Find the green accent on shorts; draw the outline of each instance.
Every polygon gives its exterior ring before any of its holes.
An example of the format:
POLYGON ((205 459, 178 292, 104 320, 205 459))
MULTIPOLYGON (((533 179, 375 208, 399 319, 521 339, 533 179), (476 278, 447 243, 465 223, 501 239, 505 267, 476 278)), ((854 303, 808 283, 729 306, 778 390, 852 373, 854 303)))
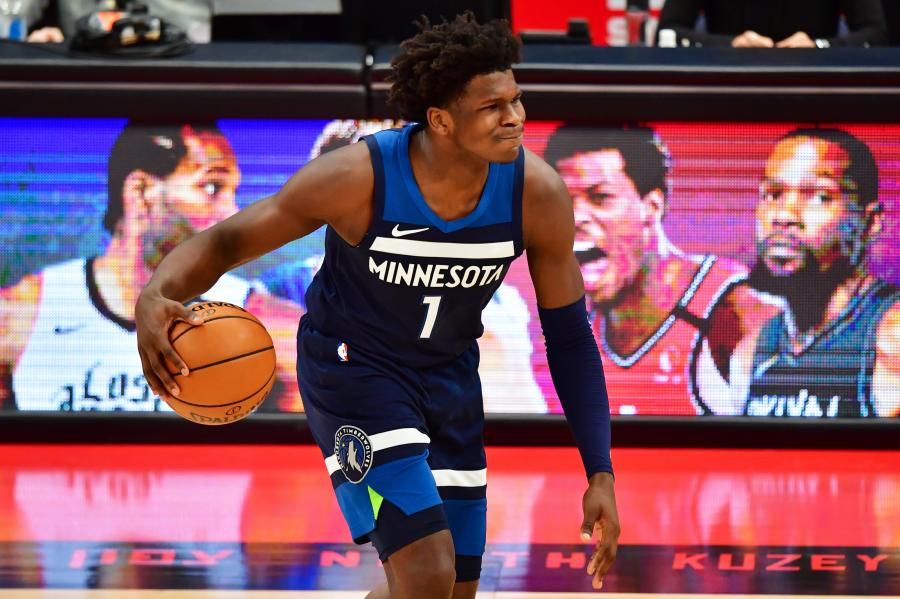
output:
POLYGON ((373 510, 374 517, 377 520, 380 509, 383 502, 383 497, 379 494, 369 485, 368 491, 373 510))

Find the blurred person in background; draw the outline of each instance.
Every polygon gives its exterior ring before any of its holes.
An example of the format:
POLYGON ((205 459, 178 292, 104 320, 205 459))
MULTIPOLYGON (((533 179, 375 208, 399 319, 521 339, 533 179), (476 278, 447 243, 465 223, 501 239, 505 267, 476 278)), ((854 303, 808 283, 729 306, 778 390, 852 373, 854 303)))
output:
POLYGON ((694 45, 772 48, 825 48, 833 46, 865 46, 887 44, 887 30, 884 13, 880 0, 666 0, 661 12, 658 30, 673 29, 680 39, 690 40, 694 45), (840 15, 844 15, 849 32, 846 36, 839 36, 840 15), (694 29, 701 14, 705 17, 706 32, 694 29))
POLYGON ((768 321, 757 335, 746 338, 737 354, 735 389, 743 400, 743 414, 755 416, 836 417, 900 416, 900 289, 870 272, 867 262, 869 247, 882 228, 882 206, 878 196, 878 165, 866 144, 841 129, 797 129, 781 138, 768 157, 756 210, 758 262, 751 272, 750 282, 757 290, 785 298, 788 309, 768 321))
POLYGON ((606 129, 563 126, 550 137, 543 157, 558 170, 573 198, 576 227, 576 255, 581 265, 594 333, 600 345, 612 414, 630 415, 689 415, 727 412, 729 361, 737 339, 769 318, 776 311, 746 285, 747 269, 740 263, 710 255, 687 255, 671 243, 662 227, 667 204, 669 154, 653 131, 647 128, 606 129))
POLYGON ((34 20, 29 23, 30 32, 27 41, 39 43, 58 43, 75 36, 77 19, 99 10, 127 10, 129 6, 140 4, 147 7, 151 15, 159 17, 185 32, 190 40, 197 43, 206 43, 210 41, 211 35, 212 0, 26 0, 36 7, 40 6, 34 20))
MULTIPOLYGON (((241 177, 231 144, 215 125, 197 124, 150 126, 131 123, 119 134, 108 159, 108 207, 102 223, 111 238, 100 256, 73 259, 49 266, 0 291, 0 405, 5 409, 56 411, 169 411, 168 406, 151 392, 142 371, 135 333, 134 310, 138 295, 164 256, 180 242, 237 212, 235 194, 241 177)), ((241 305, 259 317, 272 335, 278 360, 276 385, 262 410, 302 411, 295 376, 295 322, 302 312, 297 304, 272 296, 261 284, 226 273, 203 298, 241 305)))
POLYGON ((883 0, 883 6, 885 14, 890 43, 891 45, 900 46, 900 2, 897 0, 883 0))

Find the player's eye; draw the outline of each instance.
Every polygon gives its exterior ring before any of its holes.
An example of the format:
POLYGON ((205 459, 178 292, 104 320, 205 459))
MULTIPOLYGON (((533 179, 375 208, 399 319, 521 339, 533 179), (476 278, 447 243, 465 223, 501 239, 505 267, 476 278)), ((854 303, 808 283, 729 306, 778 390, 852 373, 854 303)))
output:
POLYGON ((600 205, 604 204, 612 195, 603 191, 596 190, 592 190, 587 193, 588 197, 593 204, 600 205))
POLYGON ((828 192, 820 191, 813 194, 811 198, 811 203, 818 205, 823 205, 831 202, 833 198, 828 192))
POLYGON ((202 186, 203 190, 207 195, 212 196, 217 195, 221 190, 223 186, 221 184, 214 182, 207 182, 202 186))
POLYGON ((764 187, 760 189, 760 195, 764 201, 771 202, 777 201, 781 199, 782 194, 781 190, 777 189, 772 189, 764 187))

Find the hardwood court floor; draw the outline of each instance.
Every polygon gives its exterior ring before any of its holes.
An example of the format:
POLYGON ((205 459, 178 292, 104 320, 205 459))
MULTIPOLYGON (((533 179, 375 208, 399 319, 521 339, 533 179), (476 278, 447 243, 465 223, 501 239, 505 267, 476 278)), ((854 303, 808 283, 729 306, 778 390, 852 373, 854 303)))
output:
MULTIPOLYGON (((0 599, 355 599, 384 578, 373 550, 352 544, 334 500, 319 451, 303 446, 0 445, 0 599)), ((863 596, 900 597, 900 452, 641 449, 614 449, 618 503, 623 529, 619 558, 603 589, 606 597, 826 597, 863 596)), ((583 572, 588 549, 578 541, 583 476, 575 450, 563 448, 490 448, 489 453, 489 526, 481 596, 486 599, 570 598, 591 596, 589 579, 583 572)))

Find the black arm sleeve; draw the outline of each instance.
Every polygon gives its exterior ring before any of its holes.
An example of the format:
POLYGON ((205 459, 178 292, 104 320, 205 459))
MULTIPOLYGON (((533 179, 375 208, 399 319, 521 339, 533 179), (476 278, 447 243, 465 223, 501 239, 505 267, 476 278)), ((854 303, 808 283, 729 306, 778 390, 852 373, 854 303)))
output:
POLYGON ((834 46, 886 45, 888 40, 886 20, 881 0, 842 0, 841 8, 846 18, 850 32, 848 36, 841 38, 833 38, 828 41, 834 46))
POLYGON ((584 297, 573 304, 555 309, 538 309, 546 344, 548 365, 554 385, 582 458, 588 479, 597 472, 613 472, 610 456, 611 439, 609 406, 600 354, 588 321, 584 297))

